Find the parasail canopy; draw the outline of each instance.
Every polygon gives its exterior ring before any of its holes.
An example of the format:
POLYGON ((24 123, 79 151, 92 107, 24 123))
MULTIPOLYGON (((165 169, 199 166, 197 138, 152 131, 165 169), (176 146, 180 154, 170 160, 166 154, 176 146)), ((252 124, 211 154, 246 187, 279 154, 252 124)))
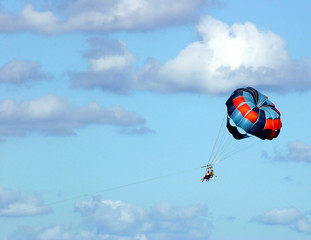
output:
POLYGON ((264 95, 255 89, 251 87, 247 87, 243 88, 239 88, 234 91, 226 102, 227 110, 227 128, 232 135, 236 139, 241 139, 246 138, 250 136, 255 136, 263 140, 267 139, 271 140, 275 138, 279 135, 282 124, 280 117, 280 113, 272 102, 264 95))

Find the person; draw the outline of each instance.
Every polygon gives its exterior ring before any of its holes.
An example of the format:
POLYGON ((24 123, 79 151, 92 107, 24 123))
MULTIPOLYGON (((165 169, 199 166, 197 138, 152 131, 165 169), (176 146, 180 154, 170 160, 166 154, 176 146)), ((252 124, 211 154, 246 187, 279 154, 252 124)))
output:
POLYGON ((208 169, 208 171, 205 175, 205 176, 201 178, 201 182, 205 181, 203 180, 209 181, 210 176, 210 172, 208 169))
POLYGON ((201 178, 201 182, 205 181, 203 180, 210 181, 208 180, 214 176, 214 172, 212 168, 211 173, 209 170, 205 175, 205 176, 201 178))

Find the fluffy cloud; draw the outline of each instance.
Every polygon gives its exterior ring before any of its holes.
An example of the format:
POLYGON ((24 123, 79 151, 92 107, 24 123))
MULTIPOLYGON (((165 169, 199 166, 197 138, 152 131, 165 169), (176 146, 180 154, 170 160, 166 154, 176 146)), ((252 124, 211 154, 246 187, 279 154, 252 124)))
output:
POLYGON ((0 186, 0 217, 19 217, 35 215, 39 215, 46 214, 50 212, 50 208, 43 205, 42 200, 37 196, 33 194, 24 194, 18 191, 7 190, 0 186))
POLYGON ((201 92, 211 94, 220 94, 229 92, 233 89, 245 85, 251 85, 258 88, 279 91, 305 90, 311 87, 311 61, 307 59, 294 62, 290 59, 285 42, 281 37, 270 31, 258 29, 253 23, 248 22, 244 24, 238 23, 229 26, 225 23, 211 17, 203 17, 197 27, 200 40, 192 43, 179 52, 177 56, 163 64, 153 60, 147 61, 141 69, 136 70, 133 63, 134 57, 124 43, 119 42, 123 52, 117 51, 108 53, 99 51, 108 43, 103 42, 99 45, 92 44, 92 51, 98 50, 99 54, 95 55, 86 55, 89 62, 89 71, 71 74, 74 86, 84 88, 99 88, 105 91, 121 93, 137 90, 160 92, 166 93, 177 92, 201 92))
MULTIPOLYGON (((29 4, 25 6, 23 10, 18 14, 0 13, 0 30, 5 31, 30 31, 45 34, 53 34, 72 31, 81 31, 108 32, 122 30, 134 31, 141 30, 153 29, 158 27, 174 25, 185 23, 195 18, 196 13, 201 10, 204 4, 206 4, 204 0, 178 0, 180 1, 169 0, 78 0, 72 1, 59 1, 59 6, 54 8, 55 12, 53 10, 39 11, 35 10, 33 6, 29 4)), ((218 1, 210 1, 213 3, 218 1)))
POLYGON ((32 61, 25 61, 14 59, 8 63, 0 68, 0 83, 16 84, 23 84, 32 82, 36 80, 41 80, 50 78, 47 74, 43 73, 42 73, 40 65, 32 61))
POLYGON ((264 212, 260 215, 254 218, 254 220, 255 220, 262 223, 270 225, 285 225, 294 223, 302 217, 302 213, 295 208, 291 208, 279 209, 276 208, 271 210, 264 212))
POLYGON ((259 215, 255 217, 250 221, 252 221, 268 225, 280 225, 289 227, 296 230, 296 231, 303 232, 311 234, 311 221, 310 212, 303 213, 293 207, 289 208, 280 209, 276 208, 268 211, 266 211, 259 215))
POLYGON ((100 197, 96 197, 88 201, 81 201, 76 203, 76 212, 80 214, 83 220, 82 224, 78 231, 71 227, 67 227, 58 225, 46 227, 26 228, 21 228, 8 239, 11 240, 85 240, 165 240, 205 240, 209 238, 210 232, 210 227, 207 221, 207 211, 205 207, 196 205, 188 207, 175 207, 168 203, 160 203, 149 209, 140 207, 120 201, 105 200, 100 197))
POLYGON ((91 229, 95 229, 98 234, 107 234, 119 236, 133 236, 129 239, 147 239, 151 240, 155 239, 159 240, 190 239, 206 239, 210 233, 210 228, 208 225, 206 220, 207 214, 206 208, 202 206, 179 207, 175 207, 168 203, 160 203, 150 209, 146 209, 118 201, 103 200, 99 197, 88 201, 84 201, 76 203, 76 211, 80 213, 84 221, 91 229))
POLYGON ((4 100, 0 102, 0 135, 4 136, 15 135, 24 135, 31 132, 40 132, 49 135, 70 135, 74 134, 74 130, 91 124, 112 125, 128 127, 142 125, 145 121, 141 116, 133 112, 130 112, 121 107, 115 106, 108 108, 103 107, 94 102, 82 107, 73 106, 66 99, 54 96, 55 95, 47 95, 47 96, 40 98, 27 101, 22 101, 4 100))
POLYGON ((87 57, 89 62, 89 68, 87 72, 73 73, 70 74, 73 83, 73 87, 78 88, 83 88, 88 89, 99 88, 104 91, 108 91, 125 94, 132 88, 133 80, 133 75, 132 70, 134 66, 134 56, 127 48, 125 43, 121 41, 98 39, 91 39, 90 41, 92 49, 85 53, 85 57, 87 57))
POLYGON ((122 201, 101 200, 100 198, 96 198, 90 201, 80 202, 76 204, 76 211, 80 213, 83 218, 85 223, 90 226, 95 228, 97 232, 102 233, 110 233, 108 234, 116 233, 120 234, 131 231, 136 232, 140 229, 144 230, 145 226, 144 220, 147 218, 147 213, 145 209, 121 202, 122 201))
POLYGON ((285 41, 279 36, 270 31, 262 30, 258 29, 253 23, 247 22, 245 24, 237 23, 229 26, 225 23, 211 17, 206 17, 201 20, 197 28, 200 37, 200 41, 194 42, 181 51, 175 58, 170 60, 162 65, 155 63, 146 64, 140 71, 139 76, 140 86, 144 89, 149 89, 155 91, 172 92, 176 91, 195 92, 202 92, 216 94, 227 92, 242 85, 251 85, 257 87, 283 91, 281 90, 303 89, 311 87, 311 70, 310 72, 311 61, 306 59, 299 62, 292 62, 288 54, 285 41), (144 83, 142 79, 150 79, 144 83))

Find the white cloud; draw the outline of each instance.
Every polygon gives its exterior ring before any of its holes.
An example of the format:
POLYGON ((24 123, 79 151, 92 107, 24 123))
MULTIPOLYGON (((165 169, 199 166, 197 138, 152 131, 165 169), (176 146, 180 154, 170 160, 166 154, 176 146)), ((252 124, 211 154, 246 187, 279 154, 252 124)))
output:
POLYGON ((8 63, 0 68, 0 83, 17 84, 23 84, 32 82, 36 80, 40 80, 49 79, 50 77, 46 74, 42 73, 40 65, 32 61, 29 61, 13 59, 8 63))
POLYGON ((271 210, 263 212, 263 213, 255 217, 251 220, 256 222, 268 225, 279 225, 288 227, 295 230, 299 232, 309 233, 310 235, 311 231, 311 223, 310 212, 306 212, 304 213, 293 207, 289 208, 282 208, 284 209, 275 208, 271 210))
POLYGON ((302 217, 302 213, 295 208, 291 207, 293 208, 287 208, 281 209, 275 208, 271 210, 263 212, 261 215, 257 216, 254 220, 255 220, 262 223, 270 225, 283 225, 292 224, 294 223, 302 217))
POLYGON ((292 142, 288 143, 287 147, 288 149, 288 156, 289 160, 291 160, 299 162, 311 162, 311 144, 307 144, 303 142, 299 141, 294 141, 296 142, 292 142))
POLYGON ((309 233, 310 235, 311 231, 311 218, 309 217, 304 217, 306 218, 300 219, 300 220, 296 222, 296 227, 297 231, 302 232, 309 233))
POLYGON ((131 231, 142 227, 139 225, 144 225, 144 221, 147 217, 147 212, 142 208, 127 204, 120 201, 102 200, 98 198, 90 201, 78 202, 76 205, 76 211, 80 213, 83 218, 85 223, 88 225, 96 228, 97 232, 109 234, 114 233, 118 233, 120 234, 125 231, 131 231))
POLYGON ((71 78, 73 83, 73 87, 78 88, 84 88, 88 89, 99 88, 105 91, 110 91, 122 94, 127 93, 131 88, 134 80, 133 75, 134 61, 135 57, 127 48, 126 44, 122 41, 98 39, 91 39, 90 41, 92 49, 85 54, 89 62, 89 68, 87 72, 74 73, 70 73, 71 78))
POLYGON ((133 67, 134 60, 135 58, 133 54, 128 50, 126 44, 122 41, 105 40, 96 38, 89 40, 91 44, 97 48, 88 53, 84 54, 89 56, 89 71, 91 72, 98 73, 116 70, 119 71, 125 70, 133 67))
POLYGON ((84 230, 74 230, 73 227, 69 227, 60 225, 53 225, 55 226, 41 227, 32 228, 30 227, 23 227, 18 229, 15 233, 10 236, 7 240, 150 240, 142 234, 138 234, 134 236, 122 236, 106 234, 100 234, 95 232, 84 230))
POLYGON ((81 231, 79 232, 75 232, 71 227, 67 227, 59 225, 53 225, 55 226, 43 227, 37 227, 33 228, 29 227, 23 227, 19 228, 16 232, 9 237, 8 240, 103 240, 106 238, 101 238, 100 236, 96 236, 96 234, 89 232, 81 231))
POLYGON ((268 152, 263 152, 263 157, 271 159, 278 161, 285 161, 306 162, 311 162, 311 145, 301 141, 293 141, 288 143, 285 149, 279 148, 275 148, 273 153, 272 154, 266 153, 268 152))
POLYGON ((33 6, 29 4, 25 6, 23 10, 18 14, 0 13, 0 30, 5 31, 19 31, 23 30, 35 32, 43 34, 54 34, 72 31, 81 31, 108 32, 122 30, 132 31, 152 29, 164 26, 170 26, 188 22, 194 19, 197 13, 207 3, 203 0, 181 0, 177 1, 173 0, 75 0, 73 1, 60 1, 60 7, 56 7, 54 12, 51 10, 41 11, 35 10, 33 6))
POLYGON ((132 61, 131 62, 132 57, 127 55, 123 56, 112 56, 104 57, 96 59, 91 59, 90 62, 90 70, 95 72, 106 71, 112 69, 123 69, 129 65, 130 65, 132 61))
POLYGON ((32 5, 28 4, 27 4, 22 11, 20 15, 19 20, 21 20, 20 25, 20 27, 26 30, 27 29, 32 29, 39 32, 49 33, 57 30, 57 26, 58 20, 56 16, 50 11, 39 12, 34 9, 32 5))
POLYGON ((37 196, 33 194, 24 194, 18 191, 7 190, 0 186, 0 217, 18 217, 38 215, 46 214, 50 212, 50 207, 43 205, 42 200, 37 196))
POLYGON ((296 63, 291 61, 287 50, 285 41, 278 35, 270 31, 258 29, 253 23, 247 22, 244 24, 240 23, 236 23, 230 26, 225 23, 211 17, 203 17, 197 28, 201 40, 192 43, 180 52, 175 58, 168 61, 162 65, 155 63, 146 64, 139 73, 140 87, 147 90, 169 92, 183 91, 192 92, 202 92, 216 94, 227 92, 242 85, 251 85, 256 87, 267 88, 277 90, 300 90, 311 87, 311 70, 310 72, 311 61, 306 59, 296 63), (143 79, 152 79, 144 84, 143 79))
POLYGON ((162 64, 154 60, 149 60, 138 71, 134 66, 134 57, 124 43, 118 42, 122 49, 121 53, 120 48, 113 53, 99 50, 102 48, 107 49, 104 45, 111 45, 102 41, 102 45, 92 43, 92 52, 98 50, 99 54, 85 54, 89 62, 89 69, 85 72, 71 74, 74 86, 87 89, 96 88, 117 93, 125 93, 136 90, 170 93, 175 92, 201 92, 211 94, 221 94, 230 92, 235 88, 247 85, 278 91, 288 91, 305 90, 311 88, 311 62, 308 58, 295 62, 290 59, 284 39, 270 31, 258 29, 253 23, 236 23, 230 26, 225 23, 211 17, 203 17, 197 27, 199 40, 190 44, 186 48, 182 49, 176 57, 162 64))
POLYGON ((74 106, 65 99, 51 95, 46 95, 48 96, 27 101, 22 101, 4 100, 0 102, 0 121, 1 125, 0 130, 0 135, 4 136, 15 135, 25 135, 31 132, 40 132, 49 135, 69 135, 74 134, 74 130, 91 124, 110 125, 122 126, 126 127, 137 126, 144 124, 145 120, 139 115, 135 113, 118 106, 114 106, 107 108, 101 106, 94 102, 84 106, 74 106))
MULTIPOLYGON (((261 67, 269 67, 273 68, 278 67, 284 62, 289 61, 289 57, 285 47, 286 47, 285 41, 282 38, 270 31, 259 30, 252 22, 246 22, 245 24, 235 23, 231 26, 229 26, 225 23, 211 17, 204 17, 198 26, 198 31, 202 38, 203 47, 205 46, 211 51, 210 58, 212 55, 212 60, 208 67, 210 71, 214 72, 221 67, 228 66, 230 70, 236 70, 242 66, 247 67, 252 67, 256 70, 261 67)), ((200 50, 203 50, 202 45, 200 50)))
POLYGON ((211 228, 207 220, 207 209, 203 206, 195 205, 188 207, 177 207, 167 203, 160 203, 150 208, 144 208, 119 201, 105 200, 98 196, 90 200, 76 202, 75 210, 82 216, 82 222, 78 228, 58 225, 45 227, 34 227, 36 228, 27 227, 21 228, 7 240, 102 240, 196 240, 205 240, 209 238, 211 228))
POLYGON ((149 128, 143 126, 141 127, 126 129, 122 129, 121 132, 122 134, 129 135, 140 135, 148 133, 155 133, 155 131, 149 128))
POLYGON ((168 203, 160 203, 150 209, 147 209, 139 207, 119 201, 104 200, 98 197, 91 200, 78 202, 76 205, 76 211, 80 213, 83 219, 84 223, 92 229, 96 229, 96 232, 100 234, 108 234, 118 236, 128 236, 132 239, 143 239, 156 240, 167 239, 171 240, 192 239, 207 239, 211 231, 206 219, 207 217, 207 213, 206 208, 202 206, 176 207, 168 203))

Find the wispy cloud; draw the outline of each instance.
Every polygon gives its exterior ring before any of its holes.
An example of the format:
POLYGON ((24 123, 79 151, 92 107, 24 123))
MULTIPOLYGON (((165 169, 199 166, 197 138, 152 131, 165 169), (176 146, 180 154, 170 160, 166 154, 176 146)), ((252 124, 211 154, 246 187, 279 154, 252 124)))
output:
POLYGON ((267 152, 263 152, 263 157, 279 161, 284 161, 305 162, 311 162, 311 144, 308 144, 302 141, 293 141, 288 143, 285 149, 278 149, 280 148, 275 149, 273 154, 268 154, 267 152))
MULTIPOLYGON (((40 11, 35 9, 33 5, 28 4, 23 8, 21 12, 15 14, 4 12, 0 13, 0 31, 29 31, 42 34, 56 34, 75 31, 98 32, 110 32, 122 30, 131 31, 136 31, 154 29, 160 27, 177 25, 186 23, 195 19, 198 12, 201 11, 206 3, 204 0, 181 0, 177 1, 173 0, 103 0, 74 0, 69 2, 62 0, 55 4, 53 8, 40 11)), ((209 5, 217 5, 217 1, 208 1, 209 5)))
POLYGON ((0 135, 5 136, 15 135, 18 136, 22 136, 32 132, 39 132, 48 135, 70 135, 75 134, 75 130, 92 124, 103 125, 110 125, 126 127, 142 126, 145 122, 144 118, 135 112, 131 112, 119 106, 114 106, 107 108, 101 106, 95 102, 93 102, 85 106, 74 106, 66 99, 52 95, 48 95, 43 97, 27 101, 22 101, 4 100, 0 102, 0 121, 1 125, 0 130, 0 135))
POLYGON ((83 232, 83 231, 76 233, 75 232, 71 227, 67 227, 59 225, 53 225, 55 226, 43 227, 36 227, 34 228, 30 227, 26 227, 26 226, 18 228, 16 232, 11 235, 8 239, 9 240, 47 240, 51 239, 64 240, 104 240, 108 238, 102 238, 99 236, 90 232, 83 232))
POLYGON ((151 129, 144 126, 140 127, 128 128, 121 129, 121 133, 127 135, 140 135, 152 133, 155 133, 155 131, 151 129))
POLYGON ((304 232, 310 234, 311 234, 311 216, 310 212, 306 212, 304 213, 293 207, 289 208, 282 208, 284 209, 275 208, 268 211, 263 212, 263 213, 251 219, 251 221, 260 223, 268 225, 278 225, 288 227, 293 229, 299 232, 304 232))
POLYGON ((288 156, 289 160, 300 162, 310 162, 311 164, 311 145, 301 141, 294 141, 296 142, 292 142, 288 143, 287 147, 288 151, 288 156))
POLYGON ((50 212, 50 208, 44 205, 41 199, 37 196, 33 194, 21 193, 20 191, 16 191, 5 189, 0 185, 0 217, 20 217, 38 215, 46 214, 50 212))
POLYGON ((46 80, 51 78, 51 76, 41 71, 41 67, 38 63, 31 61, 13 59, 9 62, 0 68, 0 83, 15 84, 15 85, 26 84, 30 84, 35 81, 40 80, 46 80))

